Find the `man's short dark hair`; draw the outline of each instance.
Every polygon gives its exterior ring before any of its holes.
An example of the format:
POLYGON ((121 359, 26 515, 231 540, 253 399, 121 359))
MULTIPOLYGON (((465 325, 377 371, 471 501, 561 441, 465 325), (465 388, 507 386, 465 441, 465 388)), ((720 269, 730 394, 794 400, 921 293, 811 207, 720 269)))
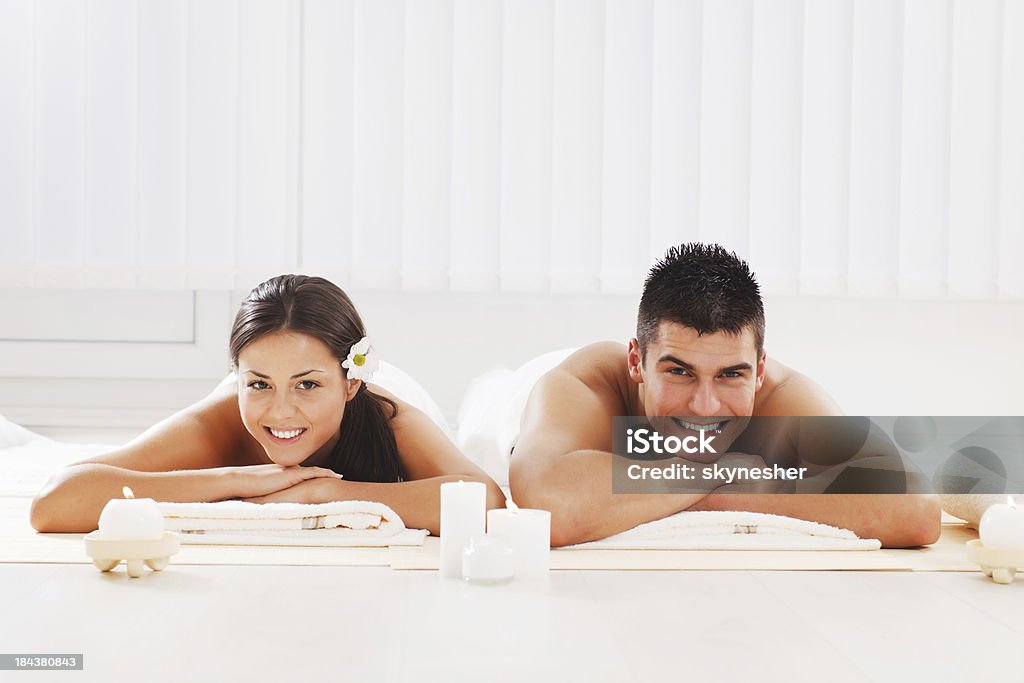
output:
POLYGON ((651 268, 645 283, 638 310, 637 337, 641 352, 645 358, 647 346, 657 339, 660 323, 667 320, 696 330, 700 335, 721 332, 740 335, 747 326, 753 330, 758 355, 763 351, 765 323, 763 304, 758 285, 746 262, 717 244, 706 244, 694 242, 671 247, 662 259, 651 268))

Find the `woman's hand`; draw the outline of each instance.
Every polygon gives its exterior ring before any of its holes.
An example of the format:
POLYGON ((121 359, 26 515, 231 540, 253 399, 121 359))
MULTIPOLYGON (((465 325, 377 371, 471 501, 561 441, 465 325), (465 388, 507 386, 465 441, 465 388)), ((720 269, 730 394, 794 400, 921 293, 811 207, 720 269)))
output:
POLYGON ((314 478, 297 484, 285 489, 267 495, 244 498, 244 502, 260 503, 287 502, 313 504, 345 499, 341 492, 344 484, 336 479, 328 478, 314 478))
POLYGON ((233 497, 245 499, 286 491, 302 483, 323 480, 339 480, 341 476, 328 468, 297 466, 288 467, 276 464, 247 466, 222 468, 228 478, 233 497))

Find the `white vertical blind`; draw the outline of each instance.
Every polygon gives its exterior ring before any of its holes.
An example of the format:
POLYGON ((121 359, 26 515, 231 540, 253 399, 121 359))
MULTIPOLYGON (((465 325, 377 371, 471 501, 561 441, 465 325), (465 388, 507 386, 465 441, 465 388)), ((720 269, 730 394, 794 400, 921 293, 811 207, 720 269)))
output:
POLYGON ((449 226, 451 221, 452 73, 453 0, 418 0, 407 4, 405 22, 405 95, 404 118, 403 213, 401 263, 402 287, 411 290, 444 290, 448 285, 449 252, 448 247, 449 226))
POLYGON ((184 2, 148 2, 139 4, 137 139, 135 175, 138 189, 137 212, 135 217, 137 282, 141 288, 178 289, 189 287, 186 225, 188 149, 187 111, 188 99, 187 59, 188 51, 188 7, 184 2))
POLYGON ((450 287, 454 290, 493 290, 499 287, 499 248, 501 125, 502 5, 499 0, 454 0, 453 15, 451 208, 451 222, 448 243, 450 251, 450 287))
POLYGON ((559 0, 554 10, 552 122, 552 159, 551 288, 557 292, 586 292, 599 290, 601 244, 595 233, 602 227, 601 196, 604 143, 604 118, 603 114, 605 21, 605 4, 588 0, 559 0))
POLYGON ((847 283, 850 293, 856 296, 881 296, 895 291, 897 282, 900 192, 901 98, 903 59, 902 47, 903 3, 889 0, 861 0, 854 3, 853 22, 853 48, 851 68, 851 117, 847 283))
POLYGON ((800 265, 799 270, 801 293, 834 296, 845 294, 847 269, 846 247, 849 231, 849 207, 851 119, 850 111, 853 32, 853 0, 839 0, 834 3, 810 2, 804 8, 803 89, 801 163, 800 265))
POLYGON ((301 95, 300 232, 299 259, 291 267, 301 266, 306 272, 319 274, 340 283, 351 282, 352 270, 354 159, 354 102, 355 0, 304 0, 301 39, 302 62, 301 95))
POLYGON ((34 257, 34 191, 36 171, 34 152, 34 42, 36 38, 34 27, 34 7, 27 3, 0 3, 0 123, 0 286, 16 286, 33 281, 34 257))
POLYGON ((318 273, 360 290, 636 292, 650 263, 671 245, 696 239, 720 242, 749 259, 768 293, 839 296, 1004 298, 1024 296, 1024 91, 1023 0, 599 0, 14 0, 0 5, 0 287, 241 288, 284 270, 318 273))
POLYGON ((955 3, 952 45, 953 60, 951 121, 950 244, 949 270, 951 294, 956 297, 985 297, 994 294, 997 281, 996 238, 999 232, 997 206, 997 169, 1000 132, 999 105, 1000 70, 999 58, 1002 48, 1000 25, 1002 1, 998 0, 974 0, 955 3))
POLYGON ((998 179, 999 221, 999 292, 1007 297, 1024 298, 1024 270, 1021 266, 1021 257, 1024 253, 1024 154, 1024 84, 1024 42, 1018 38, 1024 34, 1024 2, 1014 1, 1003 6, 1001 46, 1003 53, 1000 89, 1001 99, 998 179))

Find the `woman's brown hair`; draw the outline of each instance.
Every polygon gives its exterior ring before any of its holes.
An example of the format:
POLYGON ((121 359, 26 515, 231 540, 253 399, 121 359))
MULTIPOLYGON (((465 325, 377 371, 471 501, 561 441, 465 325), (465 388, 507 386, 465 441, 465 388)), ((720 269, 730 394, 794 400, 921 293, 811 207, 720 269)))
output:
MULTIPOLYGON (((237 371, 239 354, 246 346, 264 335, 281 331, 301 333, 317 338, 329 347, 340 364, 348 355, 350 348, 366 335, 365 327, 352 301, 340 288, 324 278, 290 274, 275 277, 255 287, 242 303, 235 318, 230 339, 230 355, 233 368, 237 371)), ((393 431, 389 423, 397 413, 397 406, 393 401, 369 392, 364 381, 346 407, 340 437, 324 465, 353 481, 394 482, 402 480, 402 470, 393 431)), ((343 375, 347 377, 347 371, 342 368, 343 375)))

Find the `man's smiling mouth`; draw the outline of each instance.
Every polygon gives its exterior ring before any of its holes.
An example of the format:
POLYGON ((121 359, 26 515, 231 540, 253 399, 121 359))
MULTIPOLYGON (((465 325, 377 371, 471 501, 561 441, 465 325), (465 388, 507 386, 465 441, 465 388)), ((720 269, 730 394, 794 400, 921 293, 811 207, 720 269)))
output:
POLYGON ((693 423, 683 420, 680 418, 672 417, 671 420, 678 426, 684 429, 700 432, 713 431, 720 431, 724 425, 728 423, 728 420, 723 420, 712 423, 701 424, 693 423))

